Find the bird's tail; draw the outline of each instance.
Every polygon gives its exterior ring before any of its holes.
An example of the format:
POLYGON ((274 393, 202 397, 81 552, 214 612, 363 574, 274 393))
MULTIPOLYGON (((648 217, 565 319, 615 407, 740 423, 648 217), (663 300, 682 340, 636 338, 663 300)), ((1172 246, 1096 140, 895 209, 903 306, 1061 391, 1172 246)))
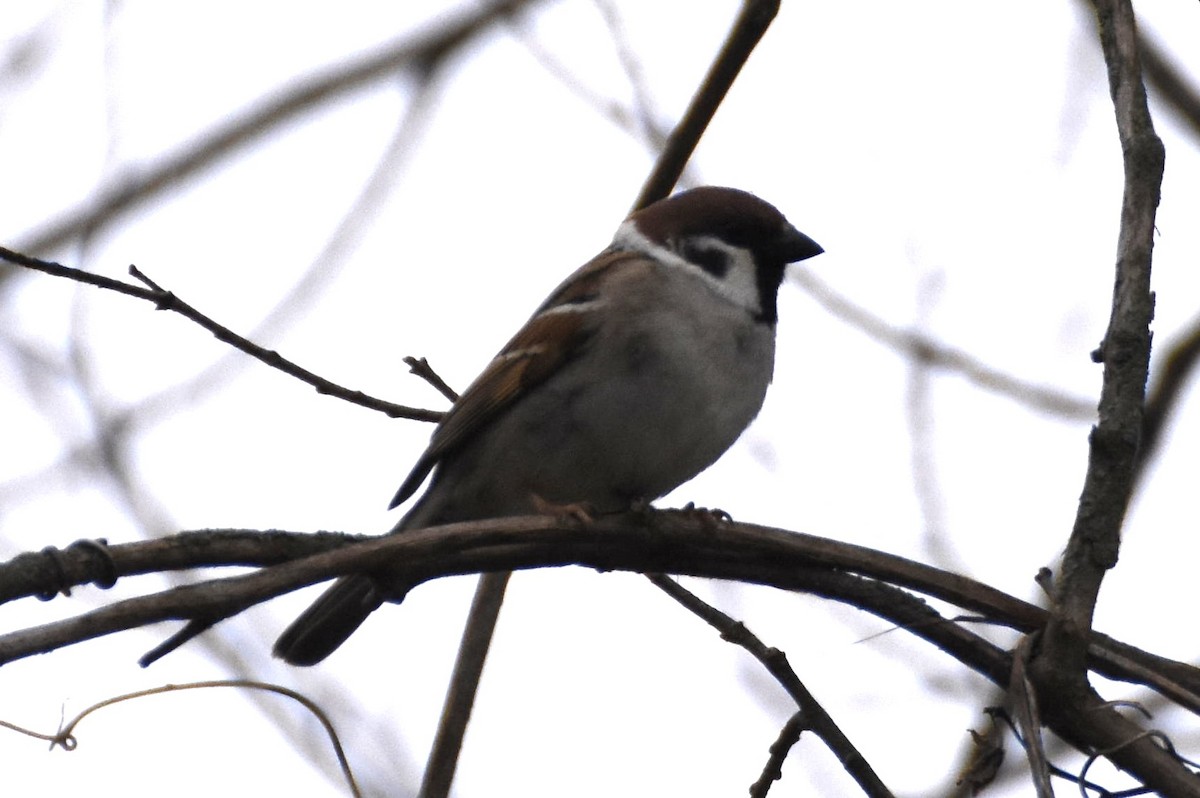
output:
MULTIPOLYGON (((389 574, 385 567, 375 576, 359 574, 345 576, 338 579, 280 635, 273 649, 273 655, 292 665, 303 666, 315 665, 330 655, 385 601, 399 603, 414 585, 403 581, 403 576, 389 574)), ((411 528, 419 528, 448 520, 435 492, 429 491, 398 521, 388 534, 396 534, 411 528)))
MULTIPOLYGON (((384 593, 373 578, 363 575, 352 575, 338 579, 280 635, 273 649, 273 655, 292 665, 309 666, 319 663, 342 644, 384 600, 384 593)), ((388 595, 394 599, 396 591, 389 591, 388 595)))

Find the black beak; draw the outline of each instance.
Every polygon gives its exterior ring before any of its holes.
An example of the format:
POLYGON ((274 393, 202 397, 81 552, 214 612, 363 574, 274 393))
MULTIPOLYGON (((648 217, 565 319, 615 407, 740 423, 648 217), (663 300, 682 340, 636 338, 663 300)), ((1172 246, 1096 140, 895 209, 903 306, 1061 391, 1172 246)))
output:
POLYGON ((785 223, 785 227, 777 241, 776 253, 783 263, 792 263, 808 259, 824 252, 823 248, 812 239, 789 224, 785 223))

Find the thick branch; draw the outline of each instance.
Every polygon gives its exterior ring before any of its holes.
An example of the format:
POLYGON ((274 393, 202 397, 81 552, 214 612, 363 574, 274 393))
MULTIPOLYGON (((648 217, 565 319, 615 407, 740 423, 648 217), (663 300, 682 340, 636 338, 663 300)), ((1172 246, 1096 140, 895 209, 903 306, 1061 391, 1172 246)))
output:
MULTIPOLYGON (((974 580, 869 548, 803 534, 749 524, 728 523, 714 529, 675 512, 654 513, 650 529, 635 517, 608 517, 580 527, 539 516, 455 524, 410 531, 400 536, 362 538, 325 533, 313 536, 226 530, 186 533, 175 538, 107 547, 107 558, 97 559, 94 546, 76 545, 54 555, 26 554, 0 566, 0 601, 96 581, 110 569, 114 578, 157 570, 214 565, 274 564, 316 551, 291 578, 293 582, 270 580, 285 592, 346 573, 372 570, 383 557, 403 565, 403 576, 419 581, 451 575, 499 570, 509 562, 517 569, 575 564, 598 568, 741 579, 768 584, 790 580, 784 570, 798 567, 848 571, 911 588, 1026 631, 1039 627, 1044 619, 1044 610, 974 580), (58 582, 58 571, 77 578, 58 582), (58 560, 58 565, 46 565, 46 559, 58 560), (8 585, 22 585, 19 592, 8 585)), ((255 603, 276 594, 256 591, 244 595, 255 603)), ((300 565, 290 561, 279 568, 300 565)))
MULTIPOLYGON (((125 576, 180 569, 227 566, 272 566, 256 573, 202 583, 125 601, 60 623, 0 636, 0 663, 162 620, 220 620, 261 601, 343 573, 369 570, 382 560, 403 565, 416 582, 456 574, 577 564, 604 570, 672 573, 737 580, 811 593, 862 608, 928 641, 1000 685, 1006 683, 1012 664, 1007 654, 893 584, 898 584, 966 608, 988 622, 1032 632, 1045 622, 1046 611, 969 579, 859 546, 771 528, 729 522, 716 528, 680 513, 653 513, 650 529, 642 516, 605 518, 585 527, 565 526, 555 520, 537 516, 451 525, 378 538, 325 533, 308 534, 246 530, 206 530, 128 544, 77 543, 60 550, 23 554, 0 566, 0 602, 57 592, 91 583, 108 585, 125 576)), ((1091 666, 1104 676, 1150 686, 1193 712, 1200 712, 1200 671, 1094 634, 1091 666)))
POLYGON ((1150 351, 1150 323, 1154 312, 1150 278, 1155 216, 1166 155, 1150 119, 1138 56, 1136 24, 1130 0, 1094 0, 1121 144, 1125 175, 1112 310, 1108 329, 1096 357, 1105 364, 1097 424, 1090 435, 1089 462, 1079 508, 1056 587, 1051 617, 1043 636, 1041 654, 1030 665, 1044 722, 1077 747, 1102 754, 1157 793, 1169 796, 1200 796, 1200 779, 1134 722, 1103 701, 1086 679, 1088 646, 1095 606, 1104 575, 1117 563, 1121 529, 1134 484, 1150 351))
POLYGON ((1105 363, 1098 422, 1090 435, 1089 463, 1079 508, 1056 587, 1054 613, 1042 645, 1047 666, 1069 679, 1082 681, 1094 607, 1104 575, 1116 563, 1122 525, 1132 490, 1148 370, 1153 299, 1149 288, 1155 214, 1163 172, 1164 151, 1150 120, 1138 62, 1133 11, 1127 0, 1100 0, 1096 5, 1124 158, 1125 182, 1112 309, 1109 326, 1097 356, 1105 363))

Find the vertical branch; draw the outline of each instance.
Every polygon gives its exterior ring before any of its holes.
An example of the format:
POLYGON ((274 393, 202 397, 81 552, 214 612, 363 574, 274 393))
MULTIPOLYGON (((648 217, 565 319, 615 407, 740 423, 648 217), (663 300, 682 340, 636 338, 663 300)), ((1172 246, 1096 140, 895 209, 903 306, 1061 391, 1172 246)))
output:
POLYGON ((1136 26, 1130 0, 1095 0, 1100 34, 1121 143, 1125 175, 1112 310, 1104 340, 1093 357, 1105 364, 1097 425, 1091 431, 1088 468, 1076 518, 1057 585, 1052 616, 1046 632, 1044 655, 1079 686, 1085 672, 1086 650, 1096 600, 1106 571, 1116 564, 1122 525, 1132 492, 1148 370, 1153 308, 1150 280, 1155 213, 1159 199, 1165 155, 1150 118, 1138 57, 1136 26))
POLYGON ((1095 605, 1104 576, 1117 562, 1121 529, 1134 486, 1149 361, 1153 307, 1150 279, 1154 224, 1165 161, 1164 147, 1152 127, 1138 58, 1136 25, 1130 0, 1094 0, 1123 156, 1124 185, 1112 306, 1108 330, 1094 358, 1104 365, 1098 421, 1089 438, 1089 461, 1079 507, 1054 594, 1051 615, 1043 635, 1041 653, 1029 665, 1042 718, 1075 747, 1105 758, 1163 796, 1200 796, 1200 778, 1181 763, 1169 744, 1159 744, 1159 733, 1147 731, 1102 700, 1087 681, 1087 652, 1095 605))
MULTIPOLYGON (((420 791, 420 798, 445 798, 450 790, 482 672, 510 574, 500 572, 481 574, 461 639, 459 651, 420 791)), ((633 206, 635 210, 667 196, 678 180, 696 145, 736 77, 778 12, 780 0, 744 0, 743 8, 709 71, 682 118, 673 131, 633 206)))

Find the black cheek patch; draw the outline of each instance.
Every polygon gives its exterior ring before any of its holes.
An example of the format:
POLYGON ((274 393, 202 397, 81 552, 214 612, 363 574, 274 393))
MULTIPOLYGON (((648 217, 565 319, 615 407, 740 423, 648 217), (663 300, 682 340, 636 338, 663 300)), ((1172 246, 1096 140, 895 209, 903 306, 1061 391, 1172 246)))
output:
POLYGON ((687 261, 700 267, 705 271, 719 278, 723 278, 729 270, 730 266, 729 259, 730 253, 718 248, 699 246, 693 242, 683 241, 680 250, 680 255, 687 261))

